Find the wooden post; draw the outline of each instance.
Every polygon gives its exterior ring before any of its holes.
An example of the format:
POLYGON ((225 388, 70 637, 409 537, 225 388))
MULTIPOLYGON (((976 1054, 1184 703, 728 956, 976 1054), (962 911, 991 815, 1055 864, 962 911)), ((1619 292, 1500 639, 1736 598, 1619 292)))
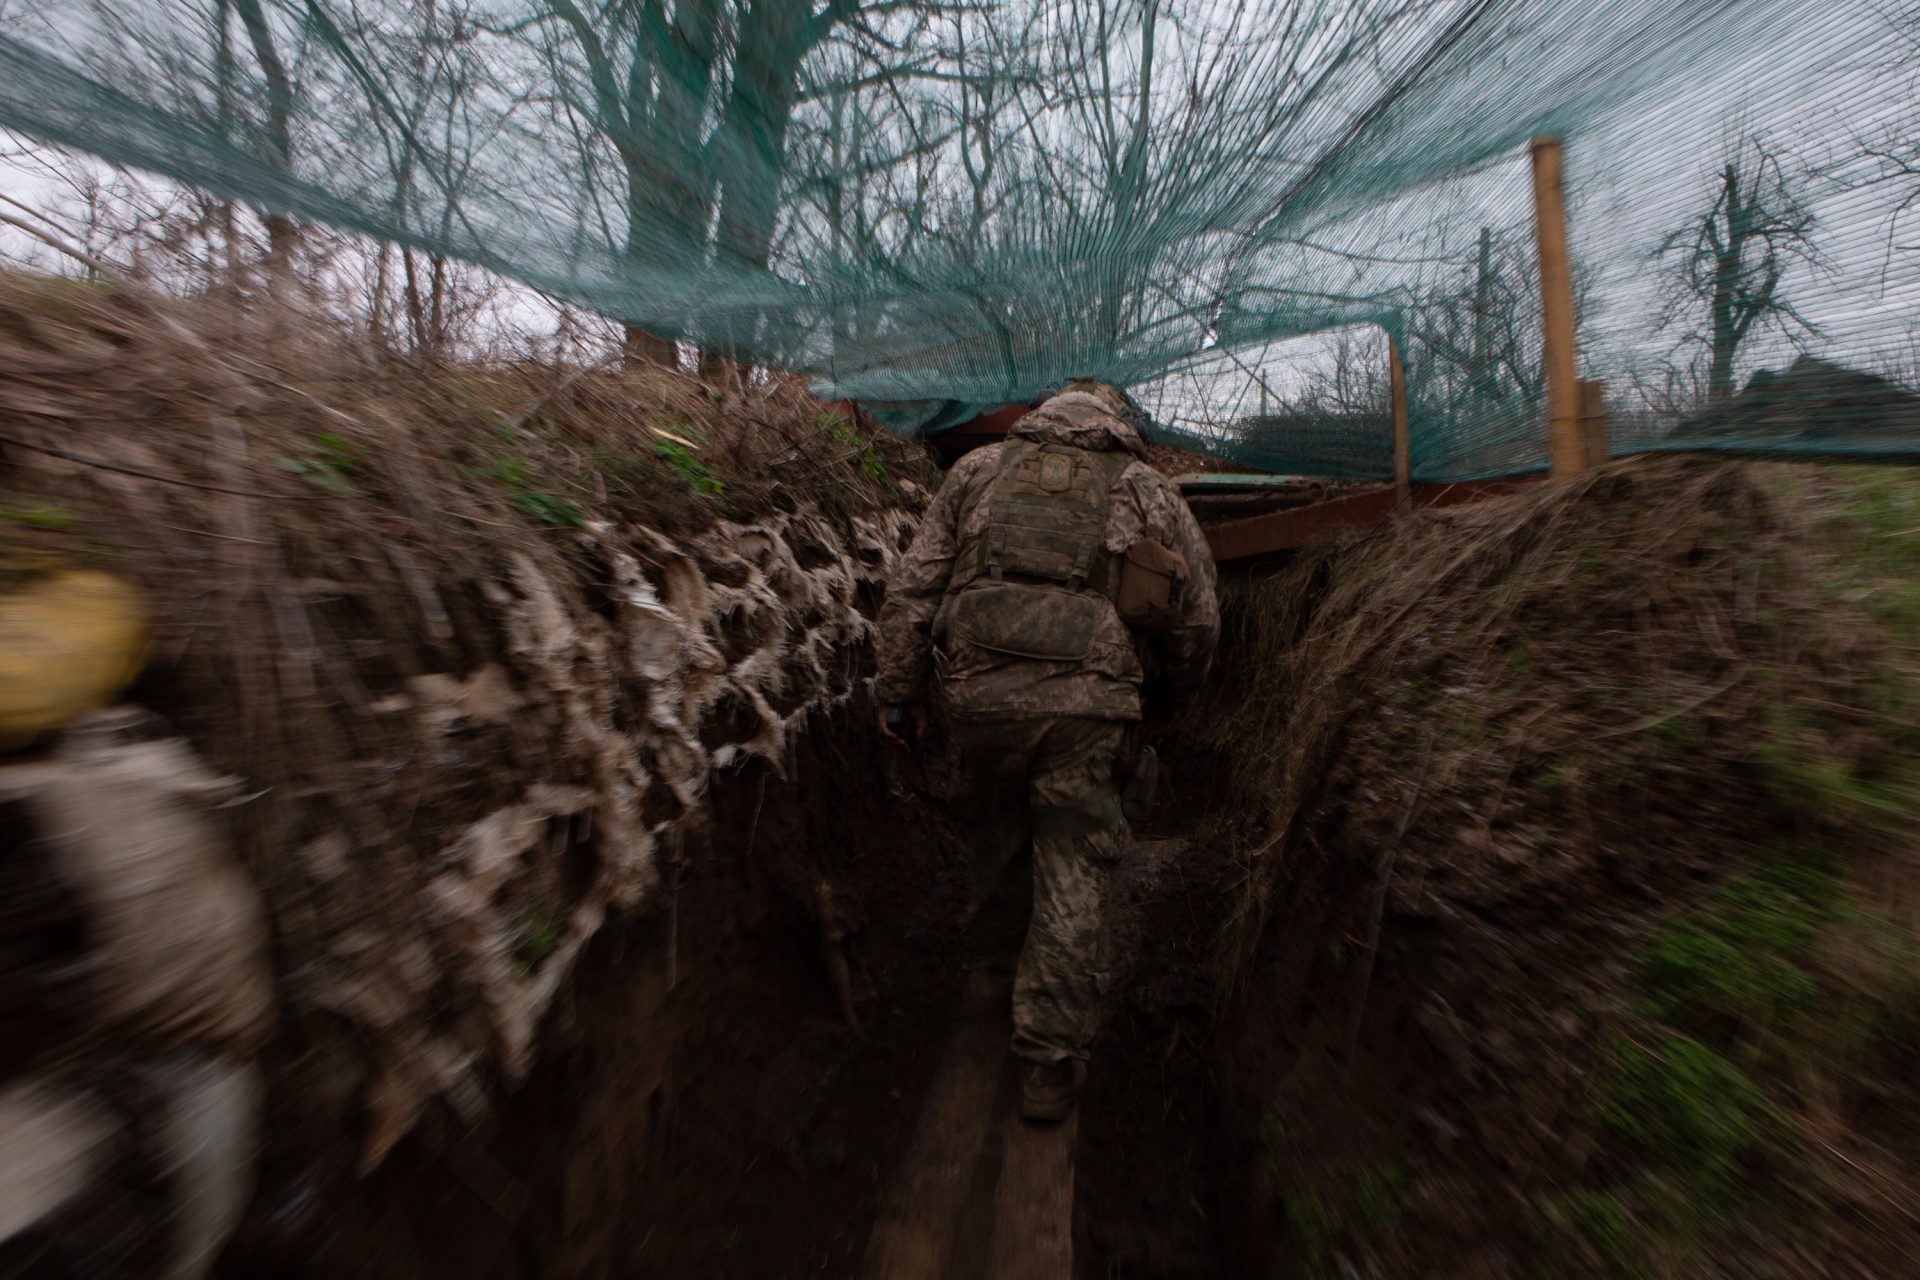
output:
POLYGON ((1582 433, 1585 460, 1588 467, 1601 466, 1610 459, 1610 430, 1609 413, 1606 401, 1606 385, 1604 381, 1583 379, 1579 383, 1582 401, 1582 433))
POLYGON ((1404 369, 1397 342, 1389 335, 1389 356, 1391 421, 1396 513, 1404 513, 1411 508, 1410 444, 1409 422, 1404 369))
POLYGON ((1544 331, 1543 351, 1548 403, 1548 452, 1551 474, 1555 480, 1568 480, 1585 468, 1586 450, 1581 428, 1581 394, 1576 374, 1575 324, 1563 185, 1563 146, 1558 136, 1533 139, 1531 152, 1544 331))

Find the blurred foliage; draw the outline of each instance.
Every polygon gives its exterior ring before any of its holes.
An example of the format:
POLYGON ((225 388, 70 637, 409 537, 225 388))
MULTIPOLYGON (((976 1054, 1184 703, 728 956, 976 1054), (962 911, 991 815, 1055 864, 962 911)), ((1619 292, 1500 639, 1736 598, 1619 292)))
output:
POLYGON ((1642 1001, 1644 1012, 1675 1025, 1734 1033, 1780 1028, 1814 998, 1816 987, 1802 963, 1822 924, 1832 913, 1838 895, 1837 874, 1824 859, 1803 860, 1783 855, 1725 885, 1704 907, 1666 923, 1648 946, 1642 1001))
POLYGON ((687 445, 676 439, 662 438, 655 441, 652 448, 653 455, 667 464, 668 468, 683 480, 692 491, 703 496, 718 497, 724 493, 724 485, 687 445))

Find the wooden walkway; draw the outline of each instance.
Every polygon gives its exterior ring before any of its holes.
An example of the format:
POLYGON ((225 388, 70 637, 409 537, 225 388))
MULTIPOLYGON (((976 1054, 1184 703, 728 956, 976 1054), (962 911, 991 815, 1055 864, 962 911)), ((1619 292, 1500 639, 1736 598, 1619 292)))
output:
POLYGON ((1072 1275, 1073 1155, 1078 1116, 1056 1126, 1029 1126, 1018 1117, 1019 1065, 1008 1052, 1010 992, 1006 980, 975 975, 922 1106, 913 1142, 895 1173, 888 1196, 874 1224, 861 1271, 864 1280, 1069 1280, 1072 1275))

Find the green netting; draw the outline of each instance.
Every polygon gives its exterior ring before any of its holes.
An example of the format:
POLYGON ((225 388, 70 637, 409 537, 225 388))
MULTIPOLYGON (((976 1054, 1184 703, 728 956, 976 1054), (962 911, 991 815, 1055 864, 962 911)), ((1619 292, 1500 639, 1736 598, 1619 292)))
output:
POLYGON ((1920 454, 1913 302, 1920 297, 1920 233, 1905 218, 1920 193, 1919 9, 1870 0, 744 0, 18 0, 0 7, 0 125, 260 206, 466 259, 699 349, 813 374, 827 394, 883 403, 902 430, 934 429, 1077 374, 1136 386, 1174 438, 1280 471, 1364 477, 1388 474, 1383 333, 1404 353, 1417 477, 1441 481, 1541 466, 1544 430, 1526 140, 1547 131, 1566 137, 1584 376, 1606 379, 1617 447, 1920 454))

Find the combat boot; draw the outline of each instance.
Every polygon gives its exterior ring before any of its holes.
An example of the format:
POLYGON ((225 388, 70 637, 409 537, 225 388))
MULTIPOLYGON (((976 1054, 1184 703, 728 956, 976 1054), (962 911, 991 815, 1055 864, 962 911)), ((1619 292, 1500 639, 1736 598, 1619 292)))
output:
POLYGON ((1053 1064, 1028 1063, 1022 1086, 1022 1117, 1029 1122, 1048 1123, 1064 1121, 1072 1112, 1086 1077, 1086 1063, 1070 1058, 1053 1064))

